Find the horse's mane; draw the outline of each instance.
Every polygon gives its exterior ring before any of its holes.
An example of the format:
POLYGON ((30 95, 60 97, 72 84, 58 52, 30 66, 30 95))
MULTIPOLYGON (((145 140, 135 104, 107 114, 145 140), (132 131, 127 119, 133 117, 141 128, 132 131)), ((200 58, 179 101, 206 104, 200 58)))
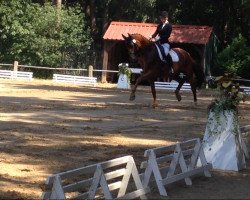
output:
POLYGON ((131 34, 132 37, 140 42, 142 46, 143 45, 144 46, 145 45, 152 44, 152 41, 151 41, 141 34, 137 33, 133 33, 135 34, 131 34))

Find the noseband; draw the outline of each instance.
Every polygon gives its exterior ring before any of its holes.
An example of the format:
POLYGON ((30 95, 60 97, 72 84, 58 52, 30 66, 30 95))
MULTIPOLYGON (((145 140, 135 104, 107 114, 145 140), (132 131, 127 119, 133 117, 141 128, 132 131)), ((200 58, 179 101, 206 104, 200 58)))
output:
POLYGON ((130 37, 130 41, 127 41, 127 45, 129 50, 129 56, 134 59, 138 57, 139 55, 139 48, 135 45, 137 41, 135 39, 131 38, 130 37))

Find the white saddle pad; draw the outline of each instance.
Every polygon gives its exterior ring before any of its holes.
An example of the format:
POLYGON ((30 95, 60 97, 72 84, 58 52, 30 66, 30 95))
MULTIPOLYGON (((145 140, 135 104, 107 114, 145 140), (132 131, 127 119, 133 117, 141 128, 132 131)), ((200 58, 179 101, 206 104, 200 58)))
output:
MULTIPOLYGON (((171 57, 173 62, 178 62, 179 60, 178 54, 172 49, 169 51, 169 53, 171 57)), ((159 56, 162 61, 164 61, 160 50, 158 46, 155 44, 155 45, 157 48, 159 56)), ((163 48, 167 48, 163 45, 162 46, 163 48)), ((168 49, 167 50, 168 52, 168 49)))
POLYGON ((173 62, 178 62, 179 60, 178 54, 173 50, 171 49, 169 52, 169 53, 171 57, 173 62))

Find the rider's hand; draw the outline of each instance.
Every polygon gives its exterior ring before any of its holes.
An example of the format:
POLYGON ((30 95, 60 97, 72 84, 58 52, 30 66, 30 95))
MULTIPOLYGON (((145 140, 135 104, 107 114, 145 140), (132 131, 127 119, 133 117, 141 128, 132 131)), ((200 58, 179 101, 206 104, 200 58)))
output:
POLYGON ((153 39, 152 37, 148 40, 154 42, 156 41, 154 37, 153 39))

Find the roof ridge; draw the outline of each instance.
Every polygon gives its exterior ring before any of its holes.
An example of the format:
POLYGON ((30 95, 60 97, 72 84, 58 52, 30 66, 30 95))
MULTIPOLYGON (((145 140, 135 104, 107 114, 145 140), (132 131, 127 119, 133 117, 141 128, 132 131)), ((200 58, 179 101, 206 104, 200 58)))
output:
POLYGON ((119 24, 123 25, 127 24, 132 25, 141 25, 139 26, 144 25, 149 25, 147 26, 151 25, 155 25, 154 26, 158 24, 153 23, 139 22, 127 22, 121 21, 123 22, 119 21, 112 21, 111 24, 119 24))
MULTIPOLYGON (((143 25, 150 25, 157 26, 157 23, 140 22, 135 22, 125 21, 112 21, 111 24, 118 24, 125 25, 125 24, 132 25, 136 25, 134 26, 138 25, 142 26, 143 25)), ((181 24, 172 24, 172 26, 177 27, 195 28, 203 29, 206 28, 212 28, 211 26, 205 25, 197 25, 181 24)))
MULTIPOLYGON (((155 23, 139 22, 112 21, 109 26, 103 37, 103 39, 108 40, 123 40, 122 34, 126 34, 141 33, 143 36, 148 37, 154 33, 157 25, 159 25, 155 23)), ((209 26, 189 25, 174 24, 172 33, 170 39, 171 42, 184 43, 205 44, 207 43, 211 35, 213 28, 209 26)))

